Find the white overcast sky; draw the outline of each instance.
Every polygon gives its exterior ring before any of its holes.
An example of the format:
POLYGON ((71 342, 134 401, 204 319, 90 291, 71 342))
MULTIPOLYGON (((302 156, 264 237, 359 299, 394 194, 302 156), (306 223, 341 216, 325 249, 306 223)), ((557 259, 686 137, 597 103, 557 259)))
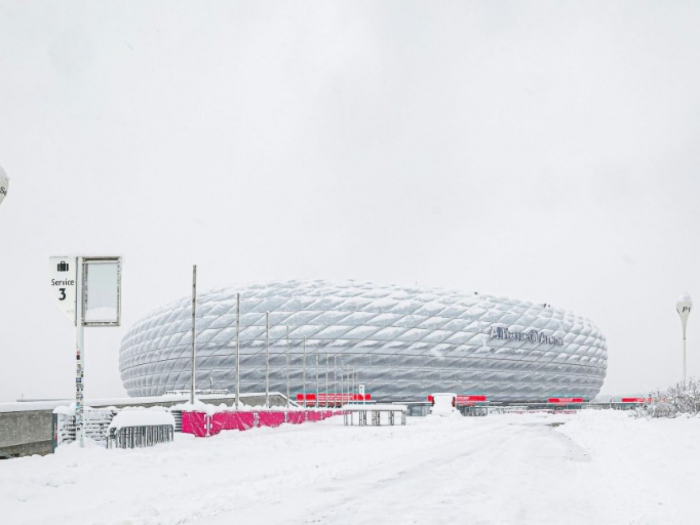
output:
MULTIPOLYGON (((72 253, 121 254, 124 258, 123 327, 87 329, 86 393, 89 397, 124 395, 118 368, 118 344, 130 325, 156 307, 190 293, 191 265, 197 262, 201 289, 245 281, 296 278, 354 279, 470 290, 551 304, 593 319, 608 338, 609 368, 603 393, 630 393, 670 384, 681 377, 681 337, 675 299, 686 290, 700 299, 700 2, 694 1, 312 1, 99 2, 0 0, 0 161, 12 179, 9 194, 0 209, 0 399, 70 397, 74 391, 74 329, 48 299, 48 256, 72 253)), ((700 315, 689 320, 689 372, 700 376, 700 315)))

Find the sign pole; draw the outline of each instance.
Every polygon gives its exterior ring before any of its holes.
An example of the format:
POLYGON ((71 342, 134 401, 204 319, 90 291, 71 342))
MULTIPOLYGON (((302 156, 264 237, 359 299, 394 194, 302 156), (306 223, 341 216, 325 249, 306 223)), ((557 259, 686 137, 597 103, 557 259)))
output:
POLYGON ((120 326, 121 314, 121 256, 50 256, 49 260, 50 270, 50 296, 58 308, 75 325, 75 440, 81 448, 85 446, 86 437, 85 386, 85 328, 92 326, 120 326))
POLYGON ((290 407, 290 396, 289 373, 289 326, 286 326, 286 387, 287 405, 287 409, 291 408, 290 407))
POLYGON ((307 409, 306 388, 306 336, 303 339, 303 398, 304 408, 307 409))
POLYGON ((191 360, 191 370, 190 393, 190 403, 194 405, 195 396, 196 378, 195 380, 196 366, 195 358, 196 352, 196 265, 193 265, 192 297, 192 337, 191 360))
POLYGON ((319 363, 319 350, 317 346, 315 367, 316 369, 316 395, 315 406, 317 410, 319 407, 319 369, 318 371, 319 363))
POLYGON ((76 257, 76 283, 77 287, 76 302, 76 391, 75 424, 76 438, 79 442, 80 447, 85 448, 84 403, 84 377, 85 355, 83 313, 84 296, 83 277, 83 257, 76 257))

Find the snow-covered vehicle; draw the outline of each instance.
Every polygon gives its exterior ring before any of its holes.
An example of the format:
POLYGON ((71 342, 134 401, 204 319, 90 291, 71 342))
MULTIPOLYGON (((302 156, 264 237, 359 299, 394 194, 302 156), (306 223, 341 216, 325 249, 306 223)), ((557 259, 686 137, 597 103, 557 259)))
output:
POLYGON ((430 414, 434 415, 445 416, 456 413, 456 393, 435 393, 428 396, 428 400, 433 404, 430 410, 430 414))

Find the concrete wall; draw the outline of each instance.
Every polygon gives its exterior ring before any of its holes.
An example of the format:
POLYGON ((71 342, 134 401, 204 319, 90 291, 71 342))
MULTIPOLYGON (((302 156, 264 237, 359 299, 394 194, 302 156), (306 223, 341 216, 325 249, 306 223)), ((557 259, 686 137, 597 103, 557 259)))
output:
MULTIPOLYGON (((34 454, 51 454, 52 420, 53 409, 44 409, 42 410, 35 410, 0 412, 0 459, 5 459, 9 456, 16 457, 34 454)), ((144 407, 159 406, 169 407, 178 404, 183 404, 182 400, 173 401, 140 403, 136 402, 117 404, 101 404, 93 402, 90 406, 96 408, 108 406, 115 406, 119 408, 126 406, 140 406, 144 407)), ((245 395, 241 394, 241 404, 249 406, 259 406, 265 403, 265 395, 245 395)), ((286 406, 286 397, 280 394, 270 394, 270 406, 286 406)), ((231 407, 232 401, 231 397, 224 398, 202 399, 204 403, 218 405, 223 403, 231 407)))

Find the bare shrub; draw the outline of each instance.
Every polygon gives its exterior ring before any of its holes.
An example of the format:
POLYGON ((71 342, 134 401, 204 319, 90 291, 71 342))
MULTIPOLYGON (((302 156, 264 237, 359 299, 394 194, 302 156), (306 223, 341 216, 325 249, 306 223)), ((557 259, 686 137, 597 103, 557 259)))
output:
POLYGON ((691 378, 685 382, 680 382, 663 391, 659 390, 650 393, 651 401, 637 411, 637 415, 645 417, 660 418, 673 418, 685 414, 696 416, 700 411, 700 381, 695 378, 691 378))

